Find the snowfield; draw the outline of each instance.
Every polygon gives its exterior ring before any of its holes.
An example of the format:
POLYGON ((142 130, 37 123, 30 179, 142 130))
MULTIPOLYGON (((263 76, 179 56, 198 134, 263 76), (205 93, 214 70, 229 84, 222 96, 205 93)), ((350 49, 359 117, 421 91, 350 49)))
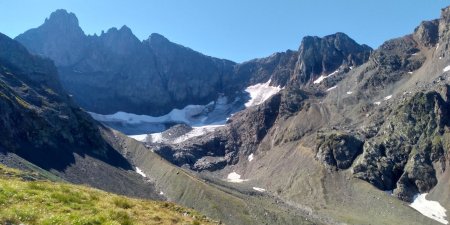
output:
POLYGON ((450 71, 450 65, 446 66, 443 70, 443 72, 447 72, 450 71))
POLYGON ((248 161, 251 162, 254 158, 254 157, 253 153, 248 156, 248 161))
POLYGON ((332 90, 338 87, 336 86, 332 86, 334 87, 331 87, 326 90, 327 92, 332 90))
POLYGON ((136 173, 137 173, 143 177, 146 178, 147 177, 145 173, 144 174, 142 170, 140 170, 137 166, 136 169, 136 173))
POLYGON ((262 188, 257 187, 253 187, 253 190, 261 192, 265 192, 266 190, 262 188))
POLYGON ((276 87, 270 86, 271 79, 265 83, 261 83, 250 86, 245 89, 245 93, 246 92, 250 94, 250 100, 245 103, 245 107, 249 107, 261 104, 272 96, 276 94, 283 89, 280 86, 276 87))
POLYGON ((139 135, 130 135, 129 137, 141 142, 144 142, 146 140, 147 136, 147 134, 143 134, 139 135))
POLYGON ((335 71, 330 74, 326 75, 322 75, 317 79, 314 81, 312 82, 315 84, 319 84, 324 80, 327 78, 336 74, 340 71, 338 70, 335 71))
POLYGON ((96 120, 107 124, 121 124, 116 129, 126 133, 125 129, 129 129, 133 130, 128 133, 130 137, 138 141, 143 142, 149 140, 153 143, 170 143, 174 144, 181 143, 194 137, 197 137, 212 132, 218 128, 225 125, 228 120, 233 114, 246 108, 261 104, 272 96, 278 93, 283 88, 279 87, 270 86, 271 79, 266 82, 253 85, 246 88, 244 92, 248 93, 250 97, 249 101, 243 102, 239 96, 230 102, 228 98, 224 96, 220 96, 216 101, 213 101, 206 105, 189 105, 181 109, 173 109, 167 115, 157 116, 139 115, 120 111, 116 113, 108 115, 104 115, 91 112, 88 113, 96 120), (166 124, 185 124, 193 128, 191 131, 173 139, 167 139, 163 137, 162 132, 167 129, 166 124), (153 127, 161 127, 158 131, 153 127))
POLYGON ((427 200, 426 197, 427 193, 423 193, 423 194, 416 195, 414 201, 409 206, 415 209, 425 216, 437 221, 443 224, 448 224, 446 213, 447 210, 443 207, 442 207, 439 202, 427 200))
POLYGON ((248 180, 241 179, 241 175, 240 175, 235 172, 231 172, 233 173, 228 174, 227 179, 228 182, 237 183, 241 183, 245 181, 246 181, 248 180))

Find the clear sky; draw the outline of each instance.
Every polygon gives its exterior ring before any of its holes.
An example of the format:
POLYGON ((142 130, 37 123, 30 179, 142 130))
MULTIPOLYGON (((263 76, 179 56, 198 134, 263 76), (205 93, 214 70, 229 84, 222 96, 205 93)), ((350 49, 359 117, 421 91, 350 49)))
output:
POLYGON ((147 38, 151 33, 160 33, 172 41, 209 55, 241 62, 254 58, 264 57, 276 52, 298 48, 302 38, 307 35, 322 36, 337 32, 344 32, 360 43, 364 43, 376 48, 385 40, 409 34, 423 20, 438 18, 440 14, 440 9, 450 4, 450 0, 39 0, 0 0, 0 32, 13 38, 28 29, 39 26, 52 11, 63 8, 76 14, 85 33, 90 34, 98 33, 111 27, 129 26, 137 37, 142 40, 147 38))

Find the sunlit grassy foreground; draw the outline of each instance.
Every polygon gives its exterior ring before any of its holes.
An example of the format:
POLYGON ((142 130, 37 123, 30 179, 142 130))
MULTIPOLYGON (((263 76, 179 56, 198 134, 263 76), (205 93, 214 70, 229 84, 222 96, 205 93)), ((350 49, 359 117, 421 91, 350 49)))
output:
POLYGON ((69 225, 86 224, 121 224, 125 225, 130 224, 216 224, 196 212, 176 205, 172 203, 133 199, 112 194, 95 189, 87 187, 59 182, 55 182, 47 181, 41 178, 36 174, 27 173, 5 167, 0 164, 0 224, 65 224, 69 225))

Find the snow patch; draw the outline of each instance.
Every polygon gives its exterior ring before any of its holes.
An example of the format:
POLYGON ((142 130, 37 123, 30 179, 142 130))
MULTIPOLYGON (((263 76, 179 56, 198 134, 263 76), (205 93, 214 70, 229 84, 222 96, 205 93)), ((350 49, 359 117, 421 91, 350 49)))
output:
POLYGON ((143 134, 139 135, 130 135, 129 137, 141 142, 144 142, 146 140, 147 136, 147 134, 143 134))
POLYGON ((159 194, 161 195, 164 195, 164 192, 162 191, 161 190, 159 194))
POLYGON ((277 87, 270 86, 271 79, 265 83, 261 83, 250 86, 245 89, 245 93, 246 92, 250 94, 250 100, 244 104, 247 107, 249 107, 261 104, 272 96, 279 92, 279 91, 283 89, 279 86, 277 87))
POLYGON ((332 86, 334 87, 329 88, 326 90, 327 92, 332 90, 338 87, 336 86, 332 86))
POLYGON ((145 173, 144 174, 142 170, 140 170, 137 166, 136 169, 136 173, 137 173, 143 177, 146 178, 147 177, 145 173))
POLYGON ((314 81, 313 82, 314 84, 318 84, 320 83, 327 78, 336 74, 340 71, 338 70, 335 71, 328 75, 322 75, 317 79, 314 81))
POLYGON ((413 72, 411 71, 409 71, 408 74, 413 74, 413 72))
POLYGON ((254 157, 253 153, 248 156, 248 161, 251 162, 254 158, 254 157))
POLYGON ((266 190, 262 188, 257 187, 253 187, 253 190, 261 192, 265 192, 266 190))
POLYGON ((227 178, 228 182, 236 183, 240 183, 248 180, 241 179, 241 175, 240 175, 235 172, 231 172, 233 173, 228 174, 227 178))
POLYGON ((445 72, 450 71, 450 65, 446 66, 443 70, 443 72, 445 72))
POLYGON ((443 224, 448 224, 446 213, 447 210, 443 207, 442 207, 439 202, 427 200, 426 197, 427 193, 423 193, 415 196, 414 201, 409 206, 415 209, 425 216, 437 221, 443 224))
POLYGON ((382 103, 379 101, 373 103, 376 105, 380 105, 382 103))
POLYGON ((200 136, 213 131, 219 127, 225 126, 223 125, 204 125, 206 126, 193 127, 193 129, 189 132, 179 137, 172 141, 173 144, 181 143, 191 138, 200 136))
POLYGON ((353 93, 352 91, 348 91, 348 92, 345 93, 349 95, 353 93))
POLYGON ((392 95, 391 95, 384 97, 384 100, 388 100, 392 98, 392 95))

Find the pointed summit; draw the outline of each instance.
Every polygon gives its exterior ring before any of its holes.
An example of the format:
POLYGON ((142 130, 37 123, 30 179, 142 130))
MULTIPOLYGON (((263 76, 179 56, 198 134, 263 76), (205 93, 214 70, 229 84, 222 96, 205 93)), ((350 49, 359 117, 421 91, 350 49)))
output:
POLYGON ((58 26, 79 27, 79 22, 75 14, 67 12, 65 9, 59 9, 52 13, 51 13, 50 17, 45 20, 45 24, 49 25, 58 26))
POLYGON ((79 25, 78 20, 74 13, 70 13, 63 9, 59 9, 52 13, 49 18, 47 18, 43 24, 37 28, 29 30, 15 38, 18 41, 26 47, 30 51, 35 54, 41 55, 45 55, 53 59, 58 66, 64 65, 68 65, 80 59, 81 55, 85 48, 84 43, 85 34, 79 25), (43 43, 49 43, 44 45, 43 43))

